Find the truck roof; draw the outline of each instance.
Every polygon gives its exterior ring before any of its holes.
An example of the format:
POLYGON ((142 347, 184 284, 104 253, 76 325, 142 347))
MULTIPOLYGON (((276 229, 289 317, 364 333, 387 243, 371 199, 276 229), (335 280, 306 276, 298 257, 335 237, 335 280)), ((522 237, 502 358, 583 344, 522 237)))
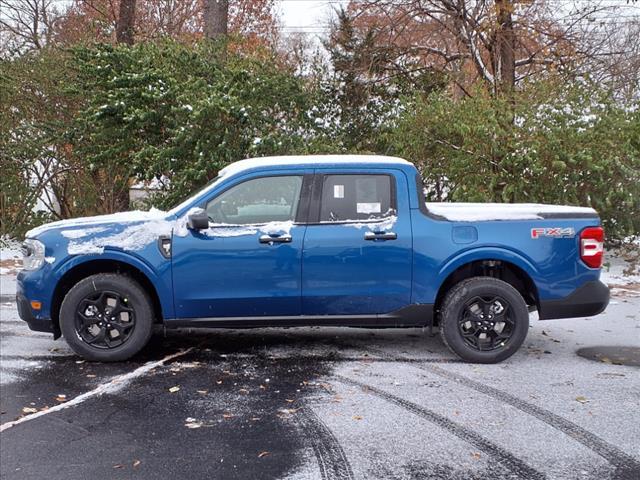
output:
POLYGON ((326 155, 278 156, 251 158, 235 162, 220 170, 219 175, 221 176, 234 175, 254 168, 263 167, 297 167, 332 166, 337 165, 341 166, 369 164, 379 166, 398 165, 407 166, 412 164, 406 160, 396 157, 376 155, 332 155, 328 154, 326 155))

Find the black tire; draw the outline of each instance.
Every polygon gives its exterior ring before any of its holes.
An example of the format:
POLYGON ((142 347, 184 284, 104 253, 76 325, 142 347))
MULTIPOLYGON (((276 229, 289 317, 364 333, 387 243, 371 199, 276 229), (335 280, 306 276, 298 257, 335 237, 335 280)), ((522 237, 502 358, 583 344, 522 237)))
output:
POLYGON ((74 352, 86 359, 92 361, 111 362, 127 360, 141 350, 148 342, 151 336, 154 318, 152 305, 148 295, 137 282, 124 275, 109 273, 91 275, 72 287, 63 300, 60 312, 60 327, 65 340, 74 352))
POLYGON ((474 277, 460 282, 451 288, 444 298, 441 311, 440 334, 446 346, 463 360, 474 363, 498 363, 512 356, 524 342, 529 329, 529 312, 525 301, 516 289, 504 281, 490 277, 474 277))

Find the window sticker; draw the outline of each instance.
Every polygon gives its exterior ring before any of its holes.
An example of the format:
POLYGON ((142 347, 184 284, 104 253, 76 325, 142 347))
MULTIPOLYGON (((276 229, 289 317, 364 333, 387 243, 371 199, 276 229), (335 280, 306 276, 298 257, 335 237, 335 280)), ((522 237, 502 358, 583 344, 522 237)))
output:
POLYGON ((357 203, 357 213, 365 214, 380 213, 381 213, 381 205, 378 201, 374 203, 357 203))
POLYGON ((334 198, 338 198, 340 199, 344 198, 344 185, 334 185, 334 198))

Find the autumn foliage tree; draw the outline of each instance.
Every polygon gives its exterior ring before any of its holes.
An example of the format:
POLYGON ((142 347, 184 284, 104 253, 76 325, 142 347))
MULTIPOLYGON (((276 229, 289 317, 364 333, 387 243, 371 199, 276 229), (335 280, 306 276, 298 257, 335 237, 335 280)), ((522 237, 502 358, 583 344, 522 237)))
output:
MULTIPOLYGON (((181 41, 192 42, 203 37, 205 28, 204 16, 206 0, 136 0, 134 32, 137 40, 144 41, 162 38, 170 38, 181 41)), ((62 18, 57 29, 57 41, 69 45, 85 41, 115 42, 120 8, 120 0, 75 0, 62 18)), ((277 31, 277 22, 273 15, 273 6, 276 0, 239 0, 228 3, 228 32, 242 36, 246 40, 256 43, 268 44, 272 42, 277 31)))
POLYGON ((594 42, 594 30, 585 28, 587 22, 598 18, 598 14, 612 7, 587 3, 564 17, 557 12, 558 6, 551 0, 530 1, 506 0, 357 0, 349 3, 347 12, 353 19, 355 26, 365 32, 374 31, 378 44, 387 46, 398 66, 411 65, 415 68, 427 67, 436 68, 448 74, 454 91, 458 97, 467 93, 468 87, 480 80, 491 93, 510 92, 520 81, 539 75, 545 76, 549 71, 576 72, 577 67, 589 59, 608 53, 602 44, 594 42))

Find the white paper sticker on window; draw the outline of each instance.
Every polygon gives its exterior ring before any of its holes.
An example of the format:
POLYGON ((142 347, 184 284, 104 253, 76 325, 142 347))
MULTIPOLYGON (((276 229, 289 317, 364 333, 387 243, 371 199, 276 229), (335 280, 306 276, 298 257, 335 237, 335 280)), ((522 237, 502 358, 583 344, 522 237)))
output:
POLYGON ((381 213, 381 204, 379 203, 357 203, 357 213, 367 214, 376 213, 381 213))
POLYGON ((344 198, 344 185, 334 185, 334 198, 344 198))

